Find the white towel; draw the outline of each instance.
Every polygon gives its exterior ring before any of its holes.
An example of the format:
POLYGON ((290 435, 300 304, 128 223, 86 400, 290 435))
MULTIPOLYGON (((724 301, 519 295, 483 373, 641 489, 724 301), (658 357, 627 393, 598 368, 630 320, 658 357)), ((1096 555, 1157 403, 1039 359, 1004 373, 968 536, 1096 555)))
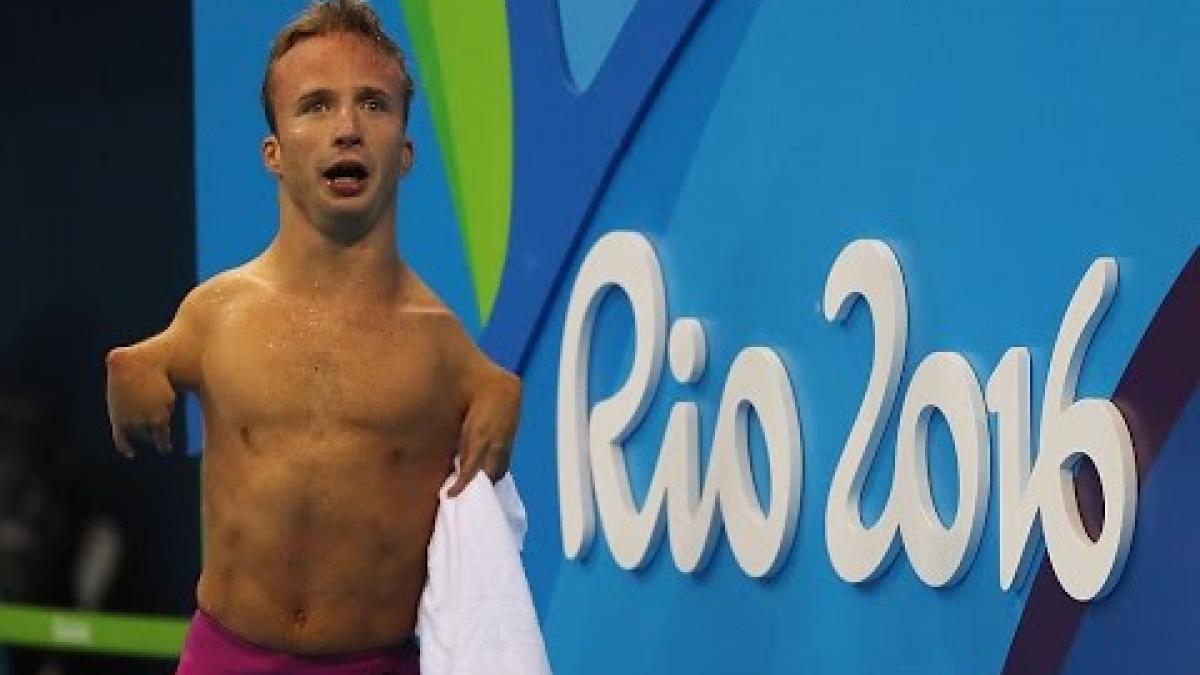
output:
POLYGON ((428 550, 428 578, 420 602, 416 631, 420 645, 420 667, 423 675, 547 675, 551 672, 520 555, 526 528, 525 511, 510 474, 494 485, 481 471, 455 499, 445 495, 456 476, 451 476, 440 491, 440 504, 428 550))

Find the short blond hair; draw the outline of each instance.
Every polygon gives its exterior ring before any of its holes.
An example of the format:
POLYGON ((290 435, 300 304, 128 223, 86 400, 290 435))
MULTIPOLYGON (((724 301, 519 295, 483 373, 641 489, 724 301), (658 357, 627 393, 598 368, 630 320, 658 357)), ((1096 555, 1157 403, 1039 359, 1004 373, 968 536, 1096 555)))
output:
POLYGON ((406 123, 415 87, 407 68, 405 56, 393 39, 385 32, 375 11, 362 0, 320 0, 315 2, 281 30, 272 43, 260 92, 263 109, 270 132, 274 134, 277 130, 275 114, 272 105, 272 74, 275 63, 300 42, 306 39, 340 33, 358 35, 368 39, 385 55, 395 60, 400 67, 401 76, 402 106, 406 123))

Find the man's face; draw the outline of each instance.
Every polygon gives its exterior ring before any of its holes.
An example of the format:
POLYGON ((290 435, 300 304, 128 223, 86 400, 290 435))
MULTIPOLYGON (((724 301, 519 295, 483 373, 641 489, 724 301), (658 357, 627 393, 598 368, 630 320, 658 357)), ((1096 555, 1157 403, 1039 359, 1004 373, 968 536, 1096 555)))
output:
POLYGON ((394 204, 397 181, 412 165, 412 146, 405 134, 401 66, 374 46, 370 40, 357 35, 341 33, 309 38, 298 43, 274 64, 271 83, 271 103, 277 119, 277 132, 265 140, 263 150, 265 165, 280 179, 283 192, 314 225, 323 228, 337 228, 332 234, 361 232, 374 225, 394 204))

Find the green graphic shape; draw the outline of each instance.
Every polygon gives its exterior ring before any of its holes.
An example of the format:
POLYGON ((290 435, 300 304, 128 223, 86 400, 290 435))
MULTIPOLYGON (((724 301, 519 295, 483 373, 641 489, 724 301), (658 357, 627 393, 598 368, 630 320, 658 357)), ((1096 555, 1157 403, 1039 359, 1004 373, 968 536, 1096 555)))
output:
POLYGON ((420 89, 428 99, 467 258, 480 315, 480 324, 485 326, 495 303, 507 250, 511 214, 513 157, 512 91, 506 10, 502 0, 400 0, 400 6, 415 50, 421 76, 420 89))
POLYGON ((59 650, 147 657, 176 658, 180 652, 188 625, 188 619, 51 609, 43 607, 0 603, 0 643, 41 647, 59 650))

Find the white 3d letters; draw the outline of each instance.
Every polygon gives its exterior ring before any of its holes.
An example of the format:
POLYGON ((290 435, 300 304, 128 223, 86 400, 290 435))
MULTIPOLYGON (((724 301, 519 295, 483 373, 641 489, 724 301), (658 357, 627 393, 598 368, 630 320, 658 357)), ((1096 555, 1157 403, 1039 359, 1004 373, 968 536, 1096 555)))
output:
POLYGON ((827 549, 834 569, 843 580, 857 583, 872 579, 887 569, 896 552, 898 534, 918 576, 930 586, 942 586, 956 582, 969 566, 979 542, 985 517, 990 472, 989 446, 982 392, 968 362, 959 354, 941 352, 928 355, 916 369, 901 409, 893 486, 881 517, 871 528, 862 525, 860 499, 863 485, 894 401, 904 359, 907 330, 907 297, 899 264, 891 250, 881 241, 859 240, 848 245, 837 258, 828 277, 824 301, 825 315, 830 322, 843 322, 858 297, 863 297, 872 316, 875 335, 873 365, 863 400, 835 471, 826 510, 827 549), (944 415, 954 440, 959 474, 958 514, 950 527, 943 526, 933 504, 928 469, 927 429, 930 417, 935 409, 944 415))
MULTIPOLYGON (((825 511, 826 549, 835 572, 846 582, 861 583, 883 574, 902 547, 918 578, 933 588, 956 583, 969 570, 981 539, 991 489, 989 411, 994 414, 997 441, 1000 584, 1006 590, 1020 586, 1027 575, 1042 535, 1059 584, 1073 597, 1084 602, 1109 592, 1119 578, 1132 540, 1137 500, 1137 477, 1131 436, 1122 414, 1109 399, 1076 399, 1076 383, 1092 337, 1115 294, 1118 265, 1109 257, 1092 263, 1068 304, 1055 341, 1045 386, 1036 459, 1031 440, 1030 349, 1010 348, 988 379, 986 401, 973 367, 961 353, 935 351, 922 358, 901 394, 908 330, 908 299, 901 267, 891 248, 876 239, 848 243, 831 266, 824 289, 823 308, 827 322, 843 323, 861 298, 872 322, 874 339, 870 375, 831 479, 825 511), (955 515, 947 525, 935 509, 930 481, 928 431, 933 415, 942 415, 954 443, 959 498, 955 515), (864 525, 861 512, 862 489, 899 394, 900 406, 892 487, 882 513, 874 525, 864 525), (1095 542, 1084 529, 1075 491, 1075 470, 1084 457, 1096 467, 1103 496, 1104 523, 1095 542)), ((699 407, 690 400, 672 404, 644 505, 635 504, 625 460, 625 443, 641 422, 658 389, 665 357, 678 384, 692 385, 704 374, 708 353, 704 325, 697 319, 682 316, 670 325, 662 271, 652 245, 638 232, 613 232, 601 238, 587 254, 570 295, 561 347, 557 415, 558 471, 564 552, 570 560, 584 556, 594 538, 597 510, 614 560, 626 570, 643 566, 667 533, 675 566, 689 574, 705 567, 723 525, 736 561, 746 574, 757 578, 775 573, 788 555, 798 518, 803 470, 801 426, 789 375, 778 353, 765 346, 747 346, 736 355, 724 382, 707 468, 701 480, 699 407), (589 358, 596 312, 606 293, 620 290, 631 304, 634 321, 634 359, 629 375, 614 395, 594 403, 587 400, 589 358), (761 423, 768 456, 771 503, 761 509, 750 463, 749 429, 751 409, 761 423)))
MULTIPOLYGON (((594 537, 594 511, 598 509, 612 555, 624 569, 641 567, 658 544, 666 526, 677 567, 686 573, 702 569, 715 545, 719 525, 723 522, 736 560, 748 575, 761 578, 777 570, 789 552, 799 510, 803 454, 798 416, 788 374, 778 355, 766 347, 748 347, 736 355, 722 393, 709 466, 702 485, 700 480, 698 408, 692 402, 678 402, 672 407, 652 480, 642 509, 635 505, 624 460, 624 442, 643 417, 660 379, 666 340, 666 303, 661 270, 652 247, 642 235, 617 231, 598 240, 584 260, 570 297, 564 325, 558 396, 558 463, 564 552, 572 560, 584 554, 594 537), (595 313, 605 293, 614 286, 626 294, 633 309, 635 340, 633 365, 625 383, 614 395, 589 407, 586 377, 595 313), (762 422, 770 468, 771 498, 765 513, 760 507, 750 467, 748 426, 751 407, 762 422)), ((682 384, 694 382, 703 371, 707 355, 703 329, 698 320, 683 318, 671 330, 671 371, 682 384)))
POLYGON ((1005 354, 988 384, 988 403, 999 422, 1000 584, 1006 590, 1023 583, 1032 559, 1035 517, 1040 509, 1042 529, 1052 567, 1062 587, 1076 600, 1085 601, 1107 594, 1119 578, 1132 538, 1137 499, 1137 477, 1131 436, 1123 416, 1111 401, 1100 399, 1074 400, 1079 371, 1090 340, 1113 298, 1117 281, 1117 266, 1112 258, 1103 258, 1093 262, 1070 301, 1054 345, 1044 391, 1038 459, 1031 469, 1030 394, 1030 356, 1027 347, 1012 348, 1005 354), (1104 522, 1098 541, 1093 542, 1084 528, 1075 494, 1074 468, 1085 455, 1098 471, 1103 494, 1104 522))

